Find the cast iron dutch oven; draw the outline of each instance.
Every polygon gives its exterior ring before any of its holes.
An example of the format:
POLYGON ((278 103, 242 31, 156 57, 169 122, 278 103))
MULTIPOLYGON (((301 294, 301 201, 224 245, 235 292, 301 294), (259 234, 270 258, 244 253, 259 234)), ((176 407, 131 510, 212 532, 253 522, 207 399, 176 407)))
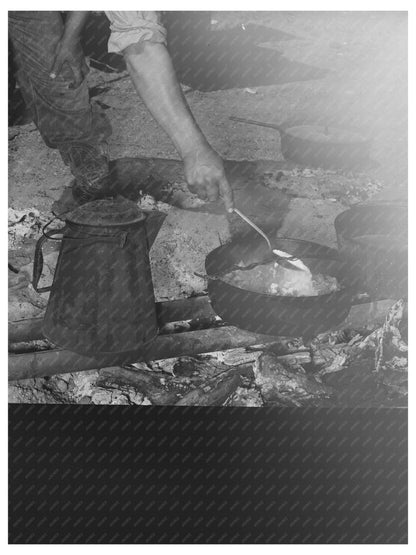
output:
POLYGON ((350 282, 360 291, 369 293, 373 300, 402 298, 408 296, 408 206, 405 200, 371 202, 354 206, 338 215, 334 222, 340 255, 346 260, 350 282))
POLYGON ((301 336, 310 338, 339 324, 346 318, 352 305, 353 291, 345 281, 345 263, 341 258, 337 250, 312 242, 283 238, 275 239, 272 246, 302 259, 313 273, 320 273, 337 277, 342 286, 339 291, 317 296, 299 297, 279 296, 253 292, 224 282, 221 277, 234 263, 248 265, 265 259, 269 254, 267 246, 262 238, 255 235, 248 234, 210 252, 205 261, 206 272, 208 276, 208 293, 214 310, 226 323, 257 333, 279 336, 301 336))
POLYGON ((281 139, 281 148, 284 158, 308 166, 325 168, 329 169, 361 167, 368 163, 370 154, 370 140, 362 135, 358 131, 336 126, 315 125, 309 124, 283 125, 236 117, 232 116, 230 120, 271 128, 279 131, 281 139))

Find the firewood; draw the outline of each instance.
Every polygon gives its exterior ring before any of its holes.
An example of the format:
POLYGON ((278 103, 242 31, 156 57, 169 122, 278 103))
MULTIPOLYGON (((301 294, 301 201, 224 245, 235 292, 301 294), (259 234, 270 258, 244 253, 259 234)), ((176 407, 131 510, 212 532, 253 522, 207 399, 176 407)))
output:
POLYGON ((269 353, 264 353, 259 359, 255 367, 255 382, 266 405, 301 406, 312 403, 324 398, 329 398, 333 393, 332 389, 323 384, 312 375, 305 372, 301 366, 294 366, 282 363, 282 357, 278 357, 269 353))
POLYGON ((233 374, 218 383, 216 387, 208 391, 206 391, 207 386, 198 388, 186 394, 181 400, 176 403, 176 406, 211 406, 220 405, 225 402, 228 397, 235 391, 240 384, 240 376, 237 374, 233 374))
POLYGON ((251 364, 241 364, 241 365, 228 368, 218 373, 199 387, 188 393, 180 400, 175 404, 179 406, 186 406, 188 405, 201 406, 222 405, 244 380, 251 381, 254 377, 253 368, 251 364))
POLYGON ((158 377, 147 371, 138 369, 132 370, 120 367, 110 367, 100 370, 100 378, 97 382, 97 386, 105 388, 114 385, 130 385, 139 391, 149 399, 154 405, 172 405, 176 403, 177 399, 177 392, 166 391, 161 384, 158 377))

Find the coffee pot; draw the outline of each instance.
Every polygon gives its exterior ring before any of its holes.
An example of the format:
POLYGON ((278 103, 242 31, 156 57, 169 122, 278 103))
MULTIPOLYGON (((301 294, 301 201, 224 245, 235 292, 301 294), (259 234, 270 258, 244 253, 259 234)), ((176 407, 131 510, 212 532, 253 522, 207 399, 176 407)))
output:
POLYGON ((149 251, 166 215, 160 212, 145 212, 140 210, 135 203, 122 197, 103 199, 84 204, 66 215, 64 228, 58 229, 45 229, 36 246, 32 285, 37 292, 51 291, 42 327, 45 337, 55 345, 94 358, 108 365, 132 362, 157 335, 158 327, 149 255, 149 251), (60 234, 61 245, 52 285, 38 288, 43 266, 42 246, 47 239, 55 239, 60 234))

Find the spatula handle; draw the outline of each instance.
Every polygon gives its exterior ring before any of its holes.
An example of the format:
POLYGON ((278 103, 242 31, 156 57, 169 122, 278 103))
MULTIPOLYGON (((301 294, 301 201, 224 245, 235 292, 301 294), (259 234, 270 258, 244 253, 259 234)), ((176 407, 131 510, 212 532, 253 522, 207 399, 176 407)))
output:
POLYGON ((253 228, 267 241, 270 251, 272 251, 272 248, 271 243, 269 239, 265 233, 251 220, 240 211, 236 208, 234 208, 233 211, 248 224, 253 228))

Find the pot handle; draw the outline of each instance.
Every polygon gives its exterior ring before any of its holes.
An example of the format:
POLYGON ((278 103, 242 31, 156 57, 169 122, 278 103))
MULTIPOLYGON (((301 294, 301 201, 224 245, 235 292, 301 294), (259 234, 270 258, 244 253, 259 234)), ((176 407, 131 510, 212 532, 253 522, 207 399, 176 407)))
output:
POLYGON ((43 263, 44 261, 42 248, 45 241, 49 239, 60 240, 58 239, 54 239, 53 235, 59 234, 63 234, 66 226, 60 229, 52 229, 48 231, 43 230, 43 234, 37 242, 35 250, 34 262, 33 271, 32 281, 32 285, 34 289, 37 293, 42 293, 50 291, 52 286, 38 287, 38 284, 43 271, 43 263))

